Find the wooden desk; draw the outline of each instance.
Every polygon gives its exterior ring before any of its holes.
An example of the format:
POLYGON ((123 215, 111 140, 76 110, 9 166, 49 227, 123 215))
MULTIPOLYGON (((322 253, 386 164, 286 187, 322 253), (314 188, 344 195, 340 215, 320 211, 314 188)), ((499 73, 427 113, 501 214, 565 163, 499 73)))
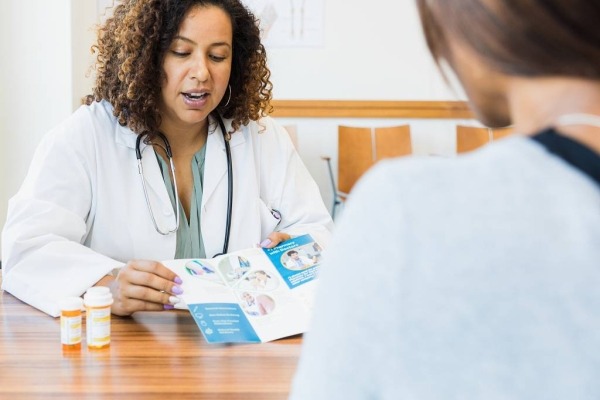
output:
POLYGON ((81 351, 63 354, 60 339, 60 321, 51 317, 25 304, 6 292, 0 292, 0 399, 165 399, 169 400, 192 399, 257 399, 266 400, 287 398, 300 351, 301 340, 299 336, 263 344, 235 345, 210 345, 206 343, 190 314, 186 311, 150 312, 138 313, 130 318, 112 317, 112 341, 109 349, 89 351, 83 341, 81 351))

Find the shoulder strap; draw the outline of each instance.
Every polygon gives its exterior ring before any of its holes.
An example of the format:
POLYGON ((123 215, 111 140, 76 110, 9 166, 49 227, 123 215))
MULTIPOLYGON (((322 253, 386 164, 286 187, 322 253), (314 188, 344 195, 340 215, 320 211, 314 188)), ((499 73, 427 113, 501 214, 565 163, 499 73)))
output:
POLYGON ((547 129, 532 137, 533 140, 539 143, 552 153, 561 158, 575 168, 587 175, 600 186, 600 155, 581 143, 559 134, 553 129, 547 129))

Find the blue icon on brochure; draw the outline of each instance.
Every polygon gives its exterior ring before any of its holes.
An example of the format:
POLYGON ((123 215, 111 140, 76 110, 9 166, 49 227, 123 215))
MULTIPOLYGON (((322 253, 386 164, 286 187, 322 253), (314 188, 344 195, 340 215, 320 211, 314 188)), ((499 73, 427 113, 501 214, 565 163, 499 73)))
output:
POLYGON ((205 334, 210 335, 214 332, 213 331, 211 328, 207 328, 205 331, 205 334))

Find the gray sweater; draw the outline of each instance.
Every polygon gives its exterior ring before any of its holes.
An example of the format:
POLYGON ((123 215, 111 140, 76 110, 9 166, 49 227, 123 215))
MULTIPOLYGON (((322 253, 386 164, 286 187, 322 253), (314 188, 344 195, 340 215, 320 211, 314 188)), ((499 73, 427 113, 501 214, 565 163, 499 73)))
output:
POLYGON ((600 189, 592 180, 526 137, 512 137, 455 159, 402 159, 379 163, 359 182, 344 212, 323 265, 312 330, 306 335, 302 356, 292 389, 291 399, 433 399, 600 399, 600 189))

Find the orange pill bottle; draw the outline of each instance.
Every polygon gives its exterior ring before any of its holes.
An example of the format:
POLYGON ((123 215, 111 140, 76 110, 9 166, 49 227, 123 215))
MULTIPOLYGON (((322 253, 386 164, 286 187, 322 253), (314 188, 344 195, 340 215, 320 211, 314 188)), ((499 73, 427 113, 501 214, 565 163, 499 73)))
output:
POLYGON ((61 339, 62 347, 63 351, 80 350, 81 348, 82 334, 82 316, 83 300, 79 297, 69 297, 62 299, 59 303, 60 311, 61 339))

